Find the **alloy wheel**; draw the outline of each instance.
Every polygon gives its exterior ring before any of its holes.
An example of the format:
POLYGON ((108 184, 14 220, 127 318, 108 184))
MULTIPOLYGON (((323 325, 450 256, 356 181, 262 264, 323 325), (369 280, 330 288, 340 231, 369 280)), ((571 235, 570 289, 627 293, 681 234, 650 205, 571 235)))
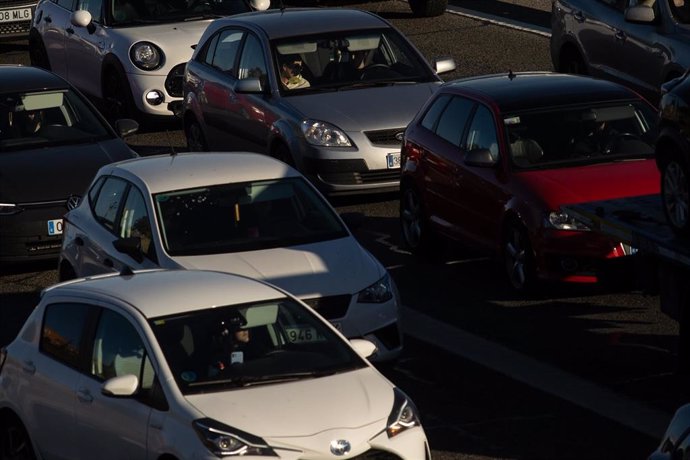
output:
POLYGON ((416 191, 411 188, 407 188, 404 192, 400 205, 400 210, 401 224, 404 242, 410 249, 414 250, 418 249, 421 245, 423 234, 422 212, 420 199, 416 191))
POLYGON ((2 441, 0 455, 0 460, 34 460, 35 457, 31 443, 25 429, 19 424, 13 421, 9 421, 3 426, 2 441))
POLYGON ((688 177, 684 167, 678 160, 671 160, 663 170, 662 183, 662 199, 666 215, 671 226, 677 231, 684 233, 690 232, 690 225, 688 213, 690 204, 690 196, 688 192, 688 177))
POLYGON ((506 233, 504 248, 504 264, 507 276, 510 283, 515 289, 523 291, 527 289, 531 283, 533 266, 532 265, 531 248, 526 231, 520 227, 513 225, 506 233))

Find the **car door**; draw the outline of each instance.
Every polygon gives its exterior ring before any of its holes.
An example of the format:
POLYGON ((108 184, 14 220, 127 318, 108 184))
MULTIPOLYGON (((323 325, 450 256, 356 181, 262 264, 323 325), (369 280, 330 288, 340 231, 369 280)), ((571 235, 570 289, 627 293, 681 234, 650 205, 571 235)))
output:
POLYGON ((18 403, 25 408, 31 419, 28 424, 32 427, 31 435, 40 448, 43 458, 49 460, 58 459, 65 460, 77 458, 77 446, 81 439, 80 434, 75 428, 74 406, 76 401, 76 389, 81 376, 81 368, 85 354, 83 339, 92 311, 88 305, 65 299, 57 299, 54 303, 45 306, 38 348, 30 355, 23 356, 23 366, 22 399, 18 403))
POLYGON ((150 216, 143 194, 137 187, 122 179, 110 176, 105 180, 92 204, 93 224, 88 226, 88 231, 80 235, 83 246, 79 276, 85 276, 113 271, 120 271, 126 266, 133 269, 158 268, 158 246, 154 241, 150 216), (137 253, 120 251, 115 247, 116 241, 131 237, 139 238, 141 251, 137 253))
POLYGON ((458 219, 456 213, 464 206, 460 203, 465 199, 458 194, 458 173, 461 167, 462 155, 460 146, 467 123, 475 106, 475 102, 466 98, 458 96, 441 96, 435 102, 422 120, 422 128, 432 131, 433 135, 423 137, 423 145, 418 145, 421 151, 420 162, 424 179, 424 198, 428 206, 431 222, 438 228, 456 238, 462 238, 468 235, 466 230, 457 226, 458 219))
POLYGON ((106 39, 106 30, 102 27, 104 11, 104 0, 78 0, 76 10, 88 10, 92 17, 92 24, 88 27, 79 27, 70 23, 67 25, 65 38, 68 80, 82 91, 97 96, 101 94, 101 83, 100 74, 106 39))
POLYGON ((37 26, 41 33, 52 71, 64 78, 67 78, 66 41, 66 30, 70 25, 70 16, 74 8, 75 0, 54 0, 45 2, 40 7, 41 15, 35 19, 37 26))
POLYGON ((80 433, 78 458, 86 460, 94 458, 94 452, 101 460, 136 459, 147 459, 147 441, 150 421, 153 409, 148 400, 155 381, 155 373, 142 339, 137 329, 130 319, 117 311, 104 307, 100 311, 95 330, 88 347, 91 351, 88 361, 88 369, 79 380, 77 387, 77 401, 75 405, 76 430, 80 433), (133 373, 139 380, 139 387, 134 395, 118 397, 104 395, 101 390, 104 382, 111 378, 121 376, 133 373))

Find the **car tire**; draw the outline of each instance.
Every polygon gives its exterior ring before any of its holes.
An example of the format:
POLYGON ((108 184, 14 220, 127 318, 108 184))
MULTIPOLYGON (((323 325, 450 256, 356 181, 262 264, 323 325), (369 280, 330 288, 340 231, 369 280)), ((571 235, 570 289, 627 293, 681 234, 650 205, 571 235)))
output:
POLYGON ((7 414, 0 419, 0 458, 10 460, 35 460, 36 458, 29 435, 25 427, 16 416, 7 414))
POLYGON ((51 67, 45 46, 42 39, 38 33, 39 32, 31 31, 29 42, 29 52, 30 62, 32 66, 42 68, 51 71, 51 67))
POLYGON ((441 15, 445 12, 448 4, 448 0, 408 0, 410 8, 415 16, 420 17, 433 17, 441 15))
POLYGON ((587 67, 584 60, 578 51, 571 49, 563 51, 560 59, 558 71, 562 73, 581 75, 588 75, 587 67))
POLYGON ((690 171, 686 160, 680 156, 676 155, 664 163, 661 173, 661 197, 662 205, 667 221, 673 230, 680 236, 690 236, 690 196, 689 189, 690 171))
POLYGON ((204 136, 201 126, 196 119, 192 118, 185 124, 185 131, 187 143, 188 150, 192 152, 197 151, 209 151, 208 145, 204 136))
POLYGON ((102 83, 104 110, 106 117, 112 124, 119 119, 128 118, 138 119, 138 115, 133 102, 131 90, 129 83, 124 73, 111 66, 104 71, 102 83))
POLYGON ((59 282, 67 281, 72 280, 77 278, 76 272, 72 266, 67 262, 63 262, 60 266, 58 276, 59 282))
POLYGON ((535 259, 527 230, 523 225, 513 222, 507 226, 503 233, 502 256, 502 263, 509 285, 515 290, 519 292, 527 292, 533 289, 536 277, 535 264, 535 259))
POLYGON ((434 256, 438 248, 431 242, 434 240, 430 226, 426 216, 424 205, 420 194, 414 186, 408 184, 401 187, 400 204, 399 210, 402 242, 405 247, 417 256, 430 258, 434 256))

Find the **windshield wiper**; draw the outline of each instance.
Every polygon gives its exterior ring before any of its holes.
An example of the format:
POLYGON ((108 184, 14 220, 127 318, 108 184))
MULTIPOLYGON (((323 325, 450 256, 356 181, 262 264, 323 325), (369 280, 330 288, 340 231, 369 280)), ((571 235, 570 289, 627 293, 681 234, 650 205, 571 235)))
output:
POLYGON ((402 85, 412 85, 418 83, 416 80, 378 80, 376 81, 371 81, 357 82, 345 85, 338 88, 338 91, 357 89, 371 87, 395 86, 402 85))
POLYGON ((208 13, 210 14, 204 14, 196 16, 183 18, 183 22, 200 20, 207 19, 214 19, 221 18, 222 16, 218 14, 214 14, 208 13))

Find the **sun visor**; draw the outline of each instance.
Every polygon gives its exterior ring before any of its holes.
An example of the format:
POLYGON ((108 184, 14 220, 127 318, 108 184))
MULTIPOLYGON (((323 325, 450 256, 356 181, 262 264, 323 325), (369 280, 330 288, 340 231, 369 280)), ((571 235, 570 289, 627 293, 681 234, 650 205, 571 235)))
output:
POLYGON ((378 48, 381 38, 379 33, 375 35, 366 36, 348 37, 347 40, 349 43, 347 50, 351 52, 366 50, 370 50, 378 48))
POLYGON ((300 43, 296 43, 282 44, 275 47, 280 55, 287 55, 308 53, 312 53, 316 52, 317 48, 317 42, 302 42, 300 43))
POLYGON ((53 93, 48 93, 28 94, 21 97, 22 101, 23 109, 27 111, 31 111, 40 110, 62 106, 64 94, 61 92, 57 92, 53 93))

